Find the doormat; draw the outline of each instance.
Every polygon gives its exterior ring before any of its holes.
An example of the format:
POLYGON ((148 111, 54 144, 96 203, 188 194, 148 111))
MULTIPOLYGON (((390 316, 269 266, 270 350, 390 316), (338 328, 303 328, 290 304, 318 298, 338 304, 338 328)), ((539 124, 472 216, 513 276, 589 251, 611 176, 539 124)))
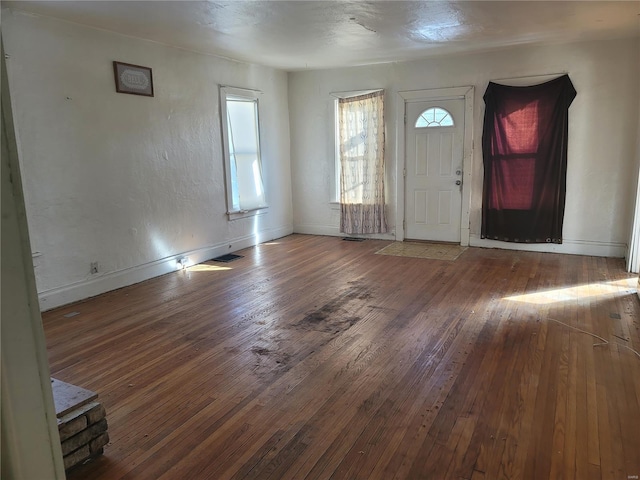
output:
POLYGON ((394 242, 374 253, 384 255, 442 260, 450 261, 454 261, 468 248, 457 245, 441 244, 423 243, 401 242, 394 242))
POLYGON ((357 242, 361 242, 366 240, 365 238, 353 237, 343 237, 342 240, 347 241, 357 242))
POLYGON ((221 262, 227 263, 235 260, 239 258, 243 258, 243 256, 242 255, 230 254, 226 254, 212 259, 212 261, 221 262))

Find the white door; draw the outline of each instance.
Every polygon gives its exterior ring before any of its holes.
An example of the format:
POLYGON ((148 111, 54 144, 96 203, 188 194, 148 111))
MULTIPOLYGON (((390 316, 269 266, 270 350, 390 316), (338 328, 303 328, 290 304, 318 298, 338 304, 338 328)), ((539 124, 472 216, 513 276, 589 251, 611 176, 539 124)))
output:
POLYGON ((460 243, 461 237, 463 147, 464 135, 464 99, 451 99, 439 101, 406 102, 406 132, 405 225, 405 239, 411 239, 460 243))

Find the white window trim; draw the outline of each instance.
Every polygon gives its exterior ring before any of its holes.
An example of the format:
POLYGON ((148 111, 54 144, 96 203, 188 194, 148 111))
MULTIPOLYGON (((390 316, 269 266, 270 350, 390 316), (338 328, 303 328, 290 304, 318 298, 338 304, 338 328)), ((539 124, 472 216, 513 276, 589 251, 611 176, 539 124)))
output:
POLYGON ((231 212, 230 211, 226 212, 229 220, 234 220, 266 214, 268 210, 269 206, 265 206, 256 209, 246 210, 242 210, 231 212))
POLYGON ((339 98, 335 98, 334 101, 334 181, 332 185, 332 201, 329 203, 340 204, 340 143, 339 136, 340 138, 339 129, 339 98))
MULTIPOLYGON (((221 85, 220 88, 220 108, 224 166, 227 215, 229 220, 235 220, 265 214, 269 207, 268 205, 254 209, 242 210, 234 210, 230 208, 233 204, 231 185, 231 169, 229 149, 229 143, 226 102, 228 97, 236 97, 253 101, 257 103, 258 147, 260 162, 262 165, 261 144, 260 136, 261 134, 261 119, 259 101, 259 97, 262 93, 261 91, 221 85)), ((268 193, 265 188, 265 200, 268 193)), ((265 183, 264 174, 263 175, 263 184, 265 183)))

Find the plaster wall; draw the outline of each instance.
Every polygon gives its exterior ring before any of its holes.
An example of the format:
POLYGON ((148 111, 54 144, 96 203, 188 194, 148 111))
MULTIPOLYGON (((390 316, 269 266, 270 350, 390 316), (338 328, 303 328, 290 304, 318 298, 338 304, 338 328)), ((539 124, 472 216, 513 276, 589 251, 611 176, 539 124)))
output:
POLYGON ((47 309, 175 270, 177 258, 187 255, 195 263, 292 232, 287 74, 283 71, 196 53, 49 18, 4 10, 2 26, 16 126, 38 292, 42 309, 47 309), (219 84, 260 90, 260 114, 264 180, 269 206, 267 214, 231 221, 227 220, 219 106, 219 84), (115 93, 113 60, 152 67, 155 97, 148 97, 115 93), (98 262, 99 272, 91 275, 90 263, 98 262))
POLYGON ((404 181, 397 176, 398 162, 404 163, 404 158, 397 158, 399 121, 403 106, 399 91, 471 86, 475 88, 473 123, 474 150, 472 158, 470 214, 470 245, 624 257, 630 231, 629 220, 635 199, 634 178, 638 175, 635 157, 639 91, 639 42, 636 38, 532 47, 517 47, 479 54, 438 57, 419 61, 350 68, 289 73, 289 86, 293 199, 296 206, 294 213, 294 231, 302 233, 320 233, 338 235, 339 213, 333 201, 334 155, 333 98, 330 92, 380 88, 385 89, 387 187, 389 202, 389 224, 393 225, 404 216, 404 181), (564 243, 560 245, 523 245, 480 239, 483 170, 481 148, 481 139, 484 110, 483 94, 489 81, 568 72, 578 93, 570 109, 567 194, 564 227, 564 243))

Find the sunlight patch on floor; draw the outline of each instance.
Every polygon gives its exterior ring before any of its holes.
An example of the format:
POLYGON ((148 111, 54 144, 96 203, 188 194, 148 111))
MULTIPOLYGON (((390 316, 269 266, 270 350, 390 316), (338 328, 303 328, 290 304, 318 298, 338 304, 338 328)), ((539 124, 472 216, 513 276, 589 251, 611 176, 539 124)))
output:
POLYGON ((528 294, 511 296, 502 298, 506 300, 533 304, 542 305, 563 302, 568 302, 586 298, 592 298, 608 296, 620 296, 635 292, 637 281, 637 277, 608 282, 589 284, 571 287, 556 289, 528 294))
POLYGON ((190 266, 185 269, 189 272, 203 272, 218 271, 231 270, 232 268, 230 267, 214 265, 204 264, 198 264, 196 265, 190 266))

